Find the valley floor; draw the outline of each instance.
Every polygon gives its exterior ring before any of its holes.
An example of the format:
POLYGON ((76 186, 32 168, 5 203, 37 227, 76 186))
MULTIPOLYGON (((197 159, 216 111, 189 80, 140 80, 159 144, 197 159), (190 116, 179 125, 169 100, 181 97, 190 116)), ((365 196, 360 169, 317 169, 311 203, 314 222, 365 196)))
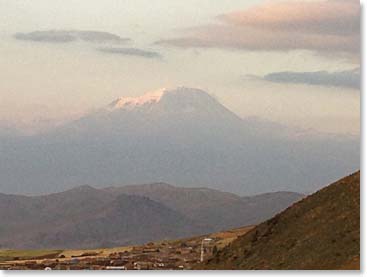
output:
POLYGON ((0 250, 0 269, 11 270, 82 270, 86 269, 95 270, 168 270, 172 269, 179 270, 188 270, 193 268, 203 260, 209 259, 216 251, 221 249, 226 246, 240 236, 245 234, 251 230, 254 226, 250 226, 227 231, 221 232, 203 236, 179 240, 154 242, 139 246, 132 246, 116 248, 87 250, 0 250))

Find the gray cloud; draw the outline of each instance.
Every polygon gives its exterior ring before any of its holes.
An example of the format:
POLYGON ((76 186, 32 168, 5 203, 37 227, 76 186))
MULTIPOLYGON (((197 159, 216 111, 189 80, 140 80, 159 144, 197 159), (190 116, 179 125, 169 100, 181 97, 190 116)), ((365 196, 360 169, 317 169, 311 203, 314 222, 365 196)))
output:
POLYGON ((112 54, 122 55, 129 56, 135 56, 147 58, 162 58, 161 54, 160 54, 157 52, 149 51, 136 48, 131 48, 111 47, 105 47, 103 48, 98 48, 97 50, 101 52, 112 54))
POLYGON ((77 30, 49 30, 45 31, 35 31, 27 33, 17 33, 13 36, 19 40, 24 40, 40 42, 61 43, 67 43, 79 40, 94 43, 102 43, 107 42, 118 43, 127 42, 131 40, 128 38, 123 38, 115 34, 107 32, 88 30, 83 31, 77 30))
POLYGON ((358 67, 357 69, 344 71, 332 72, 323 71, 311 72, 278 72, 269 74, 264 76, 263 79, 264 80, 277 83, 286 83, 301 84, 316 85, 337 87, 341 87, 355 89, 360 89, 360 70, 358 67))

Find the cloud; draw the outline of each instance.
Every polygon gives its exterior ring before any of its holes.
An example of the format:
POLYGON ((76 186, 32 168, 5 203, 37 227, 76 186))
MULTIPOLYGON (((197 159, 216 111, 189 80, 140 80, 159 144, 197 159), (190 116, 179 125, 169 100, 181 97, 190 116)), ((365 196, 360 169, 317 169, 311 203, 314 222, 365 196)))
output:
POLYGON ((122 55, 129 56, 135 56, 147 58, 162 58, 161 54, 160 54, 157 52, 149 51, 136 48, 130 48, 110 47, 106 47, 104 48, 98 48, 97 50, 101 52, 112 54, 122 55))
POLYGON ((27 33, 17 33, 13 36, 19 40, 24 40, 40 42, 61 43, 68 43, 80 40, 93 43, 102 43, 106 42, 117 43, 127 42, 131 40, 128 38, 123 38, 117 35, 107 32, 87 30, 86 31, 74 30, 49 30, 45 31, 35 31, 27 33))
POLYGON ((315 2, 303 1, 268 2, 242 11, 238 11, 218 16, 218 23, 186 29, 184 35, 174 38, 161 40, 156 43, 170 45, 181 47, 217 47, 249 50, 280 51, 286 51, 299 49, 323 52, 336 52, 359 53, 360 37, 360 10, 359 1, 328 0, 324 1, 320 0, 315 2))
POLYGON ((271 2, 258 6, 253 7, 245 11, 233 12, 218 17, 228 23, 241 26, 245 25, 260 29, 265 28, 269 30, 278 31, 298 32, 307 33, 331 35, 358 35, 360 26, 359 15, 359 2, 351 0, 345 1, 333 0, 327 1, 305 2, 302 1, 292 2, 271 2))
MULTIPOLYGON (((87 30, 83 31, 77 30, 48 30, 46 31, 35 31, 27 33, 17 33, 13 36, 19 40, 23 40, 40 42, 53 43, 69 43, 77 41, 84 41, 90 43, 109 43, 109 45, 118 44, 128 42, 132 40, 129 38, 124 38, 112 33, 99 31, 87 30)), ((110 46, 111 47, 100 47, 95 49, 99 52, 120 55, 131 56, 135 56, 147 58, 163 58, 158 52, 149 51, 141 49, 135 48, 114 47, 110 46)))
POLYGON ((264 80, 277 83, 284 83, 303 84, 314 85, 327 86, 348 88, 355 89, 360 89, 360 68, 351 70, 332 72, 323 71, 311 72, 277 72, 266 75, 262 78, 264 80))

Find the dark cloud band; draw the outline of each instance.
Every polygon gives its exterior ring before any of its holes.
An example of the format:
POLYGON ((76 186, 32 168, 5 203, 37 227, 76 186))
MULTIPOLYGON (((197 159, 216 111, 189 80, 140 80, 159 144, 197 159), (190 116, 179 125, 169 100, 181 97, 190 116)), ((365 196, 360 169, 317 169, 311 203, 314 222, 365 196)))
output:
POLYGON ((19 40, 24 40, 40 42, 63 43, 67 43, 79 40, 94 43, 100 43, 109 42, 116 43, 127 42, 131 40, 128 38, 123 38, 115 34, 109 33, 110 32, 95 31, 87 30, 89 31, 71 30, 49 30, 45 31, 37 31, 26 33, 17 33, 13 36, 19 40))
POLYGON ((149 51, 136 48, 129 48, 111 47, 106 47, 102 48, 98 48, 97 50, 101 52, 112 54, 130 56, 135 56, 147 58, 162 58, 161 54, 160 54, 157 52, 149 51))
POLYGON ((263 79, 267 81, 278 83, 286 83, 301 84, 316 85, 337 87, 341 87, 355 89, 360 89, 360 68, 352 70, 335 72, 320 71, 316 72, 278 72, 269 74, 264 76, 263 79))

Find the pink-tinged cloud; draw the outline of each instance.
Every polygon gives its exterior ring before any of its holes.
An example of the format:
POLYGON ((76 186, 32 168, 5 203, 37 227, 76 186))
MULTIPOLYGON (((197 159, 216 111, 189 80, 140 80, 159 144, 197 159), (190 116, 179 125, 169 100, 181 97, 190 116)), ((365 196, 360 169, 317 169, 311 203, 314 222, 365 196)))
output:
POLYGON ((293 1, 283 2, 271 2, 250 8, 248 10, 235 12, 218 17, 229 23, 241 26, 245 26, 276 31, 284 31, 310 33, 336 35, 352 35, 359 34, 360 20, 359 22, 360 11, 359 1, 353 0, 331 0, 327 1, 307 2, 298 2, 293 1))
POLYGON ((360 42, 360 9, 359 2, 355 0, 330 0, 328 1, 307 2, 303 1, 270 2, 244 10, 218 16, 220 21, 216 24, 200 26, 185 30, 185 34, 177 38, 162 40, 157 43, 185 47, 216 47, 253 50, 269 50, 284 51, 302 49, 324 52, 346 52, 358 55, 360 42))

